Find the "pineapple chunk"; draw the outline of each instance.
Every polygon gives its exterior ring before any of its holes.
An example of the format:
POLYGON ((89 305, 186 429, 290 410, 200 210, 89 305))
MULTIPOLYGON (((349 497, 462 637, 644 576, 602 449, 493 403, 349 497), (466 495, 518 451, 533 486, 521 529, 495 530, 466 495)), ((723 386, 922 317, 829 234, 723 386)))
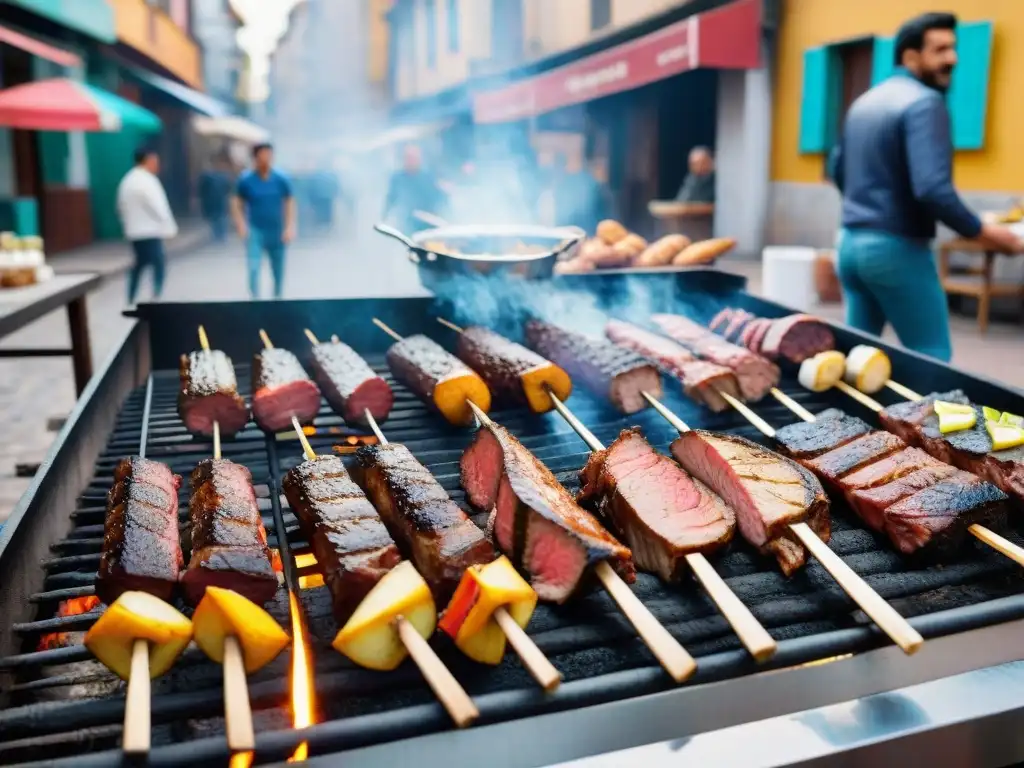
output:
MULTIPOLYGON (((974 405, 966 404, 962 404, 945 401, 936 400, 933 407, 936 414, 940 416, 958 414, 971 414, 975 413, 974 405)), ((998 418, 992 420, 998 420, 998 418)))
POLYGON ((290 642, 289 636, 266 611, 240 594, 224 588, 209 586, 193 615, 193 625, 196 644, 216 663, 223 663, 225 642, 228 637, 236 637, 241 647, 246 673, 253 673, 272 661, 290 642))
POLYGON ((998 451, 1010 449, 1024 444, 1024 429, 1018 426, 999 423, 989 420, 986 424, 986 428, 993 444, 993 450, 998 451))
POLYGON ((333 647, 359 665, 371 669, 385 671, 394 670, 408 654, 395 625, 396 618, 404 617, 425 640, 432 635, 436 626, 436 607, 428 585, 410 562, 403 561, 382 578, 363 600, 332 642, 333 647))
POLYGON ((192 622, 169 604, 146 592, 128 591, 122 594, 102 615, 86 634, 84 643, 97 659, 124 680, 129 679, 133 646, 136 640, 146 640, 149 645, 150 676, 154 678, 167 672, 192 639, 193 629, 192 622))
POLYGON ((844 378, 848 384, 868 394, 874 394, 882 389, 891 376, 891 362, 885 353, 878 348, 865 345, 857 345, 848 354, 844 378))
POLYGON ((939 430, 943 434, 969 429, 975 426, 977 422, 977 413, 972 409, 967 413, 956 412, 950 413, 939 413, 939 430))

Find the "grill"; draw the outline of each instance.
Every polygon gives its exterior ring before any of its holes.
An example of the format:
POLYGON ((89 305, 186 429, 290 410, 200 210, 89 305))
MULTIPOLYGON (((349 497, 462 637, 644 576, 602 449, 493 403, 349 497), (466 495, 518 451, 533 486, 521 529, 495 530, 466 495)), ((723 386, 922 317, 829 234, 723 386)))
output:
MULTIPOLYGON (((213 446, 188 436, 177 414, 177 358, 196 345, 195 328, 204 324, 214 345, 235 359, 240 390, 248 396, 250 356, 259 345, 258 328, 266 328, 276 343, 303 356, 306 326, 325 337, 336 331, 390 381, 382 354, 391 341, 369 323, 375 315, 402 332, 421 331, 451 345, 451 333, 432 320, 439 313, 464 323, 475 320, 464 308, 426 299, 151 305, 140 309, 140 320, 91 384, 0 542, 0 764, 64 758, 78 767, 121 764, 119 745, 125 687, 77 642, 99 613, 56 616, 62 601, 90 595, 102 541, 105 495, 118 459, 141 450, 185 477, 213 446), (41 637, 66 632, 69 646, 38 650, 41 637)), ((698 660, 698 672, 686 688, 715 681, 763 680, 757 672, 861 652, 889 645, 816 562, 789 580, 742 542, 714 560, 715 567, 779 643, 779 652, 767 666, 753 663, 707 597, 692 582, 668 587, 650 575, 640 575, 634 592, 698 660)), ((648 700, 674 686, 605 593, 596 592, 562 608, 539 606, 528 631, 566 679, 555 695, 543 695, 512 653, 498 669, 475 666, 439 636, 432 643, 482 711, 478 726, 445 742, 450 763, 461 764, 459 748, 479 749, 480 731, 499 739, 502 729, 550 713, 648 700)), ((257 765, 287 758, 301 741, 309 741, 312 755, 379 746, 451 730, 450 722, 411 663, 388 675, 358 669, 329 647, 336 630, 325 586, 299 592, 313 644, 317 725, 305 732, 290 730, 288 652, 249 679, 257 733, 257 765)), ((927 568, 903 559, 836 502, 831 547, 931 640, 1024 617, 1019 567, 992 551, 973 544, 959 561, 927 568)), ((224 765, 228 756, 223 727, 222 672, 193 647, 166 676, 153 681, 153 765, 224 765)), ((681 275, 584 277, 559 281, 614 313, 622 309, 620 298, 630 285, 645 285, 657 311, 677 311, 706 320, 721 306, 740 306, 766 316, 783 316, 787 309, 742 293, 742 282, 719 273, 698 271, 681 275)), ((271 546, 281 551, 287 585, 298 586, 294 556, 307 548, 294 518, 279 494, 282 475, 303 458, 295 436, 266 437, 251 424, 223 447, 223 455, 251 469, 271 546)), ((390 441, 406 443, 457 502, 464 505, 457 463, 472 434, 446 425, 394 382, 396 406, 383 428, 390 441)), ((588 449, 559 415, 494 411, 491 418, 507 427, 574 491, 588 449)), ((921 392, 962 386, 978 401, 1019 413, 1024 404, 1022 395, 901 350, 888 349, 901 382, 921 392)), ((568 405, 599 438, 609 443, 623 427, 637 425, 663 451, 677 434, 651 409, 625 418, 579 388, 568 405)), ((664 402, 691 425, 763 439, 737 412, 714 414, 694 406, 669 385, 664 402)), ((366 434, 349 428, 324 405, 310 441, 319 454, 366 434)), ((840 393, 809 393, 786 376, 782 389, 813 413, 831 406, 860 411, 840 393)), ((795 420, 790 412, 770 399, 754 406, 757 413, 777 427, 795 420)), ((267 610, 289 628, 287 593, 281 588, 267 610)), ((869 340, 847 329, 836 329, 841 349, 869 340)), ((535 746, 502 765, 537 764, 535 746)), ((579 749, 585 754, 620 744, 607 736, 579 749)), ((918 676, 931 676, 908 659, 902 662, 918 676)), ((993 662, 979 653, 975 665, 993 662)), ((187 488, 181 489, 183 522, 187 488)))

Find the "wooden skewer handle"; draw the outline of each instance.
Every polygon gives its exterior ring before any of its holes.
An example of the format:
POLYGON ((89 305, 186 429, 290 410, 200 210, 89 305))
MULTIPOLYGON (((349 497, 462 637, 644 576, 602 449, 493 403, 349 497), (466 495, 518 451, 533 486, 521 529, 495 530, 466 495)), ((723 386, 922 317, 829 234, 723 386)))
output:
POLYGON ((913 401, 918 401, 922 399, 921 395, 915 391, 908 388, 901 384, 890 379, 886 382, 886 386, 890 389, 906 399, 913 401))
POLYGON ((198 328, 198 333, 201 350, 209 352, 210 346, 209 342, 204 326, 200 325, 198 328))
POLYGON ((133 754, 145 754, 149 752, 151 743, 151 695, 148 642, 143 639, 136 639, 133 643, 125 710, 123 737, 123 752, 133 754))
POLYGON ((219 425, 219 421, 213 421, 213 455, 215 459, 220 459, 222 454, 221 445, 221 438, 219 425))
POLYGON ((523 664, 542 688, 547 692, 552 692, 559 686, 563 676, 551 663, 525 631, 512 617, 504 607, 499 607, 494 614, 495 619, 513 648, 519 656, 523 664))
POLYGON ((1017 563, 1024 566, 1024 548, 1017 545, 984 526, 975 524, 968 527, 969 532, 981 541, 1017 563))
POLYGON ((797 416, 806 422, 814 422, 816 417, 793 399, 777 388, 771 388, 771 393, 775 398, 797 416))
POLYGON ((259 329, 259 335, 266 349, 273 349, 273 344, 269 337, 268 333, 263 329, 259 329))
POLYGON ((458 727, 465 727, 479 717, 479 712, 472 700, 451 673, 444 665, 427 642, 404 617, 399 617, 396 623, 400 638, 430 687, 458 727))
POLYGON ((307 328, 308 329, 304 329, 304 332, 310 342, 314 345, 318 345, 319 341, 315 334, 311 330, 307 328))
POLYGON ((853 398, 869 409, 875 412, 880 412, 884 408, 878 401, 874 399, 843 381, 838 381, 835 385, 836 388, 853 398))
POLYGON ((676 682, 684 682, 696 669, 696 662, 682 646, 659 622, 606 562, 600 562, 596 567, 596 575, 606 590, 622 611, 663 667, 676 682))
POLYGON ((228 745, 233 752, 250 751, 255 750, 255 737, 244 662, 241 647, 236 637, 225 638, 223 668, 224 680, 225 723, 228 745))

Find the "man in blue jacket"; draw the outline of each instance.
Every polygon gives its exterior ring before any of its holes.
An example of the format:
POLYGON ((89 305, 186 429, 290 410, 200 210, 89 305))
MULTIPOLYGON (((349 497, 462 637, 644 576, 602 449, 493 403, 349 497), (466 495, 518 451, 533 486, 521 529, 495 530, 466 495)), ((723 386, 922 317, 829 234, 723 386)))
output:
POLYGON ((840 140, 832 155, 832 177, 842 193, 842 226, 838 241, 838 271, 847 302, 847 324, 878 336, 889 321, 904 346, 947 362, 951 357, 948 308, 931 249, 938 220, 965 238, 980 238, 994 250, 1010 252, 1021 249, 1020 240, 1006 227, 985 223, 963 203, 952 184, 953 151, 949 114, 944 100, 957 62, 955 15, 929 12, 904 23, 895 39, 896 74, 859 97, 849 108, 840 140))

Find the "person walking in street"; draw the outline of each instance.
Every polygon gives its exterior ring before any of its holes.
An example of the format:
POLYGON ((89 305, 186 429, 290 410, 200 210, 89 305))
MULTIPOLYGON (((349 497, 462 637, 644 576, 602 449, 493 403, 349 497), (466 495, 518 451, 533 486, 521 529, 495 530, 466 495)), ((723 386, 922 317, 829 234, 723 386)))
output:
POLYGON ((869 90, 850 106, 839 142, 831 157, 831 176, 842 194, 842 226, 837 240, 838 273, 847 301, 847 324, 878 336, 889 321, 904 347, 948 362, 952 355, 947 302, 931 248, 938 220, 965 238, 979 238, 994 250, 1008 252, 1020 250, 1021 242, 1007 227, 982 222, 962 201, 952 184, 953 149, 950 118, 945 99, 957 61, 955 15, 929 12, 904 23, 895 37, 896 74, 869 90))
POLYGON ((232 182, 229 172, 230 165, 226 158, 218 156, 212 159, 211 165, 200 175, 198 188, 201 213, 209 225, 214 240, 219 243, 224 241, 227 233, 228 205, 232 182))
POLYGON ((390 221, 407 234, 411 234, 430 226, 415 215, 416 210, 430 214, 439 215, 445 203, 445 196, 433 177, 422 168, 422 156, 418 146, 411 144, 404 147, 402 168, 394 172, 391 176, 384 204, 383 217, 385 221, 390 221))
POLYGON ((715 200, 715 175, 713 155, 708 147, 702 146, 696 146, 690 152, 688 158, 688 166, 689 170, 676 196, 676 201, 686 203, 714 204, 715 200))
POLYGON ((267 254, 273 278, 275 299, 282 297, 286 251, 286 247, 296 236, 296 205, 291 182, 286 176, 273 167, 273 147, 269 144, 260 144, 253 148, 253 168, 242 174, 236 185, 235 193, 231 200, 232 215, 239 236, 247 245, 247 265, 251 298, 259 298, 260 272, 263 254, 267 254))
POLYGON ((135 304, 142 272, 148 269, 152 271, 153 296, 157 301, 162 295, 165 276, 165 257, 163 240, 175 237, 179 231, 163 186, 158 177, 160 163, 158 154, 152 149, 141 149, 135 153, 135 166, 127 173, 118 186, 116 204, 125 237, 131 244, 134 256, 134 262, 128 274, 128 306, 135 304))

